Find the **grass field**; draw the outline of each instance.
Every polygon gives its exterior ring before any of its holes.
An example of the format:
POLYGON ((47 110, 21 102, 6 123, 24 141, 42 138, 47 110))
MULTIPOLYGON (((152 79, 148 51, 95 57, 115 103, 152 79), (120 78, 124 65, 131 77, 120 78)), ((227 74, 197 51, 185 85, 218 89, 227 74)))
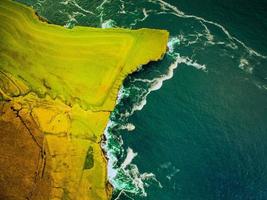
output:
POLYGON ((0 0, 0 7, 0 110, 0 126, 8 125, 18 128, 1 129, 0 136, 11 137, 8 141, 12 143, 12 138, 19 133, 30 135, 28 140, 26 136, 16 142, 20 145, 0 147, 0 172, 4 177, 0 182, 4 189, 0 190, 0 197, 22 199, 57 199, 100 200, 109 199, 111 190, 107 183, 106 162, 99 144, 110 114, 114 107, 119 89, 125 77, 150 61, 157 61, 164 55, 169 33, 163 30, 143 29, 138 30, 116 29, 101 29, 86 27, 77 27, 70 29, 48 23, 36 15, 33 9, 9 0, 0 0), (16 169, 25 168, 22 159, 11 159, 21 151, 27 153, 28 157, 35 158, 28 161, 33 166, 22 173, 19 169, 12 175, 12 166, 16 166, 16 169), (39 151, 28 152, 34 144, 39 151), (12 156, 3 157, 2 154, 10 155, 7 151, 13 151, 12 156), (17 179, 14 183, 8 179, 17 179), (25 186, 23 191, 18 188, 25 186), (34 141, 30 144, 27 140, 34 141), (11 187, 18 189, 7 189, 11 187))

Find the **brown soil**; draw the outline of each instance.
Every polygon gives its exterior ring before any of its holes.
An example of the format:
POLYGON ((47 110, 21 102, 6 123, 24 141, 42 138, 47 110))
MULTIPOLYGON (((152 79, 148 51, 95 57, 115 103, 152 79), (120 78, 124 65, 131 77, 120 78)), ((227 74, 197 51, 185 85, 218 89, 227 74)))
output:
POLYGON ((51 179, 49 175, 49 165, 48 154, 43 135, 39 130, 37 126, 31 118, 29 113, 25 110, 17 111, 12 108, 11 104, 7 102, 3 103, 0 103, 0 200, 45 200, 49 198, 51 182, 51 179))

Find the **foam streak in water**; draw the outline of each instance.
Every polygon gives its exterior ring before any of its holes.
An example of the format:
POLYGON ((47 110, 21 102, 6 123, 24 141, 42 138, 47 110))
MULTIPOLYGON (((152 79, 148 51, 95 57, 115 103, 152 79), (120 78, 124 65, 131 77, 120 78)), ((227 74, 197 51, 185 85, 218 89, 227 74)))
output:
MULTIPOLYGON (((162 7, 166 10, 168 9, 172 11, 172 14, 176 15, 177 17, 188 18, 193 18, 200 21, 200 22, 210 24, 215 26, 221 29, 225 34, 231 41, 235 41, 241 45, 248 51, 250 55, 254 55, 264 59, 267 59, 267 56, 261 54, 257 52, 251 48, 246 45, 246 44, 230 34, 228 30, 220 24, 217 23, 209 20, 204 19, 204 18, 193 15, 188 15, 181 11, 176 7, 162 0, 152 0, 150 1, 155 3, 159 2, 162 7)), ((204 27, 205 29, 207 28, 205 27, 204 27)))
POLYGON ((127 151, 127 155, 124 161, 121 165, 121 168, 123 169, 127 168, 125 167, 128 166, 137 155, 137 153, 133 152, 134 151, 130 148, 128 148, 127 151))
MULTIPOLYGON (((153 91, 155 91, 161 88, 163 84, 163 82, 167 80, 172 78, 174 73, 174 71, 177 67, 179 62, 180 62, 180 58, 178 58, 170 65, 166 74, 152 80, 143 80, 141 81, 149 82, 151 83, 151 87, 149 88, 147 92, 142 98, 142 100, 135 105, 134 106, 130 113, 128 113, 128 116, 132 115, 135 111, 142 110, 142 108, 146 105, 147 101, 147 96, 153 91)), ((139 80, 137 79, 136 79, 137 81, 139 80)))
POLYGON ((174 71, 178 66, 178 64, 182 64, 181 63, 185 64, 189 66, 195 67, 197 69, 206 71, 206 66, 198 63, 195 61, 194 61, 187 57, 180 56, 179 54, 175 54, 176 58, 174 62, 170 65, 166 74, 162 75, 161 76, 151 80, 145 79, 135 79, 135 81, 137 81, 146 82, 151 84, 151 86, 148 90, 144 96, 143 94, 142 100, 134 105, 133 110, 132 108, 131 112, 126 114, 127 117, 131 115, 136 111, 142 110, 142 108, 146 105, 147 101, 147 96, 152 92, 158 90, 162 87, 164 81, 171 79, 173 77, 174 71))

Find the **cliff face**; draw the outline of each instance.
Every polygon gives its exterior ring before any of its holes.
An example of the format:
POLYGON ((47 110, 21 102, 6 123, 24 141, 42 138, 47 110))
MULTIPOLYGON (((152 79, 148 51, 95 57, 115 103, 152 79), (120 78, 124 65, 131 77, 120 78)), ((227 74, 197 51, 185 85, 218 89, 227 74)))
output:
POLYGON ((142 29, 138 30, 116 29, 100 29, 85 27, 77 27, 69 29, 46 23, 37 16, 32 9, 20 4, 6 0, 1 0, 0 5, 0 141, 0 198, 7 199, 83 199, 96 200, 109 199, 111 190, 107 183, 106 168, 106 163, 99 144, 111 112, 114 108, 118 92, 124 78, 142 65, 152 61, 159 60, 165 54, 168 37, 168 32, 162 30, 142 29))

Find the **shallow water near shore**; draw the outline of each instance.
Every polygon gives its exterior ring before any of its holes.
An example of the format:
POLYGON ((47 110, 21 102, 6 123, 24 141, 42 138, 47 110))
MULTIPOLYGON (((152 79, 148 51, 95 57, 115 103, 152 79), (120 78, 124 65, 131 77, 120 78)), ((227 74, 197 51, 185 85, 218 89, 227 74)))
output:
POLYGON ((108 141, 103 145, 109 158, 108 168, 109 178, 114 187, 113 200, 143 199, 150 200, 180 200, 246 199, 267 200, 267 155, 267 37, 266 11, 267 1, 225 1, 221 2, 206 0, 200 2, 151 0, 147 1, 91 1, 73 0, 57 2, 49 0, 39 1, 19 0, 35 7, 40 15, 52 22, 70 27, 77 25, 93 26, 106 28, 111 27, 139 28, 143 27, 167 29, 170 33, 169 51, 162 61, 148 64, 125 80, 117 104, 105 133, 108 141))

